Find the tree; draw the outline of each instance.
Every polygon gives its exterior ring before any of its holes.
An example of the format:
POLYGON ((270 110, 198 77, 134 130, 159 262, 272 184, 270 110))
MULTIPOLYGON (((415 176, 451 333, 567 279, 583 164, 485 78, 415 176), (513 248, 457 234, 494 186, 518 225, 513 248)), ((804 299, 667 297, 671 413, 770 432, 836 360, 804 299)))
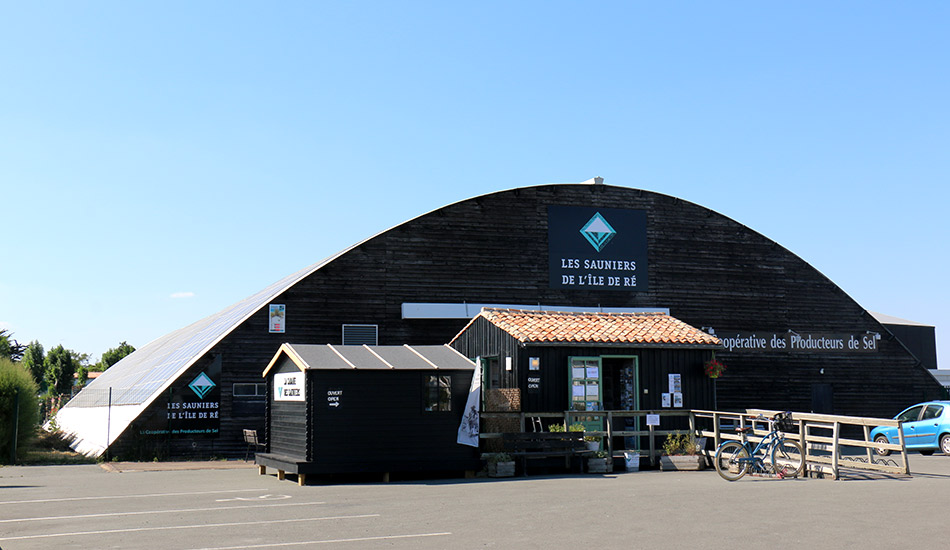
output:
POLYGON ((44 361, 45 371, 44 376, 49 393, 70 395, 73 385, 73 378, 76 367, 72 353, 60 344, 49 352, 44 361))
POLYGON ((16 430, 17 436, 17 447, 21 448, 33 437, 38 420, 39 412, 37 400, 37 385, 32 379, 31 374, 20 365, 14 363, 7 358, 0 358, 0 462, 5 462, 10 458, 14 427, 14 416, 18 419, 16 430), (18 405, 14 410, 14 403, 18 405))
POLYGON ((74 366, 77 370, 81 366, 89 367, 89 363, 90 355, 87 353, 81 353, 70 349, 66 351, 68 351, 71 356, 73 360, 74 366))
POLYGON ((7 329, 0 329, 0 358, 7 358, 14 362, 20 361, 26 347, 26 346, 20 344, 15 340, 12 339, 12 333, 8 333, 7 329))
POLYGON ((100 361, 97 366, 99 370, 104 371, 128 355, 134 352, 135 348, 123 340, 116 348, 112 348, 102 354, 100 361))
POLYGON ((44 362, 45 356, 45 351, 43 346, 37 341, 32 341, 26 348, 21 361, 21 365, 31 373, 34 379, 40 387, 40 392, 45 391, 45 378, 44 374, 45 368, 44 362))
POLYGON ((78 367, 76 374, 76 380, 79 387, 83 387, 88 380, 89 367, 82 365, 78 367))

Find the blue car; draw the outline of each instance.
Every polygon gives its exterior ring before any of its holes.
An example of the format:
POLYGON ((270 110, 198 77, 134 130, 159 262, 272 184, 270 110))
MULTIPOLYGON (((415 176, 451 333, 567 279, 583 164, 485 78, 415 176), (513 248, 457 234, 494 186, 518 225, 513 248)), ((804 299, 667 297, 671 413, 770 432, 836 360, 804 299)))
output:
MULTIPOLYGON (((950 401, 932 401, 914 405, 906 409, 894 417, 902 426, 906 449, 918 451, 922 454, 929 455, 939 449, 944 455, 950 455, 950 401)), ((871 439, 876 442, 898 444, 897 428, 880 426, 873 429, 870 433, 871 439)), ((889 455, 890 451, 879 448, 876 451, 878 455, 885 456, 889 455)))

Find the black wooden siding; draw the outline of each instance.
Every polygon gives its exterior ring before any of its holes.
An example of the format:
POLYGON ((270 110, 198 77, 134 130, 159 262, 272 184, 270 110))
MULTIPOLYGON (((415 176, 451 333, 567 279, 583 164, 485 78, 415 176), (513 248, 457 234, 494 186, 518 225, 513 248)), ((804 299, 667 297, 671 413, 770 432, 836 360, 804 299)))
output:
POLYGON ((439 344, 448 342, 467 324, 466 320, 403 320, 400 315, 402 302, 526 303, 626 307, 668 307, 672 315, 692 325, 748 330, 856 332, 870 331, 884 334, 879 353, 854 356, 830 354, 718 354, 731 368, 718 384, 719 408, 771 407, 810 411, 812 384, 831 384, 837 413, 887 417, 908 404, 941 395, 939 385, 885 329, 843 291, 797 256, 743 225, 698 205, 652 192, 601 185, 547 185, 500 192, 456 203, 412 220, 352 249, 273 300, 287 306, 287 334, 269 334, 266 306, 210 350, 223 356, 221 437, 215 442, 182 440, 179 444, 215 454, 243 456, 242 428, 263 426, 263 420, 231 416, 230 384, 261 381, 261 372, 282 342, 340 344, 342 323, 379 324, 379 344, 439 344), (649 291, 548 289, 547 205, 573 205, 646 210, 648 219, 649 291))
MULTIPOLYGON (((310 427, 308 421, 308 408, 306 402, 288 401, 274 401, 273 374, 267 378, 268 386, 269 425, 267 427, 269 452, 305 461, 310 459, 308 442, 310 438, 310 427)), ((274 370, 274 374, 295 372, 303 374, 294 362, 284 357, 274 370)), ((306 390, 307 398, 311 398, 311 389, 308 384, 306 390)))
POLYGON ((311 460, 317 473, 393 472, 424 471, 458 471, 479 469, 478 453, 474 448, 457 444, 456 439, 471 381, 472 371, 378 371, 374 370, 354 371, 312 370, 308 372, 313 389, 307 400, 313 420, 311 460), (451 411, 424 411, 424 388, 427 376, 452 376, 451 411), (342 391, 338 408, 330 408, 326 398, 328 390, 342 391))

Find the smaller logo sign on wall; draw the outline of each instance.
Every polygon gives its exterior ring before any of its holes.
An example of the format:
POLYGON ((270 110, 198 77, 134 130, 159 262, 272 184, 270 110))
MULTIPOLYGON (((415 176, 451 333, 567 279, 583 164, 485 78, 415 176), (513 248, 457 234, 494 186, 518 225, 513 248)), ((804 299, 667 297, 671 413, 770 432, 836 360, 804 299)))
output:
POLYGON ((196 374, 183 377, 182 381, 169 389, 167 405, 163 415, 159 409, 147 419, 139 431, 140 435, 156 436, 174 439, 217 438, 220 431, 220 399, 221 355, 215 355, 213 360, 196 374))
POLYGON ((202 400, 216 385, 203 371, 189 384, 189 388, 202 400))
POLYGON ((647 218, 645 210, 564 206, 548 206, 549 269, 549 287, 554 288, 568 288, 584 290, 647 291, 647 218))
POLYGON ((286 320, 286 306, 283 304, 269 304, 269 333, 285 333, 286 325, 285 318, 286 320))
POLYGON ((597 252, 601 252, 606 245, 610 242, 616 234, 616 232, 598 211, 579 232, 587 239, 597 252))
POLYGON ((305 374, 301 372, 293 373, 279 373, 274 376, 274 401, 306 401, 305 384, 305 374))

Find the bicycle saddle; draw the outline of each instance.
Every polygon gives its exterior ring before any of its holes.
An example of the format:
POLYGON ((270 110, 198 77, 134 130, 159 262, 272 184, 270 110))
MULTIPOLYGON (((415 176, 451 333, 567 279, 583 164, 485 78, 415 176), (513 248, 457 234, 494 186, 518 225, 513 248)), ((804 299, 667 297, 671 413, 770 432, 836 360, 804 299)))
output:
POLYGON ((752 428, 751 426, 746 426, 748 427, 736 427, 735 430, 738 433, 746 433, 753 429, 752 428))

